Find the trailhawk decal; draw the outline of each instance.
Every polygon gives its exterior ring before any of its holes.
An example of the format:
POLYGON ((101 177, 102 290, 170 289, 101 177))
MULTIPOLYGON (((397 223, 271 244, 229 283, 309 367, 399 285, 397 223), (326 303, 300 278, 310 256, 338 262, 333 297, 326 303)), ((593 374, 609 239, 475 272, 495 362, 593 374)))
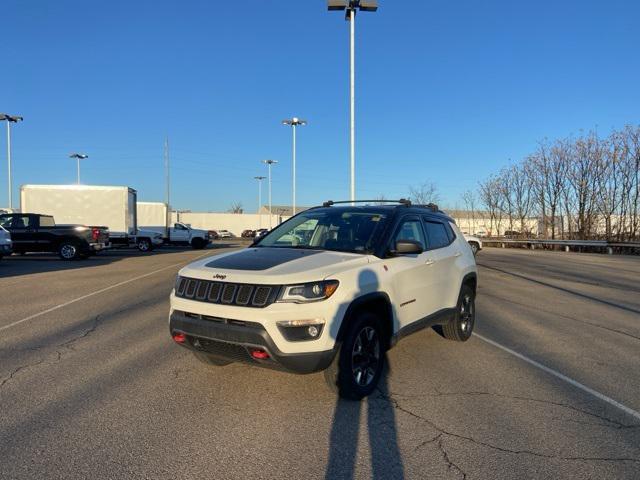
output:
POLYGON ((219 269, 244 270, 264 270, 304 257, 321 253, 321 251, 313 250, 282 248, 259 247, 257 248, 251 248, 216 259, 206 264, 207 267, 219 269))

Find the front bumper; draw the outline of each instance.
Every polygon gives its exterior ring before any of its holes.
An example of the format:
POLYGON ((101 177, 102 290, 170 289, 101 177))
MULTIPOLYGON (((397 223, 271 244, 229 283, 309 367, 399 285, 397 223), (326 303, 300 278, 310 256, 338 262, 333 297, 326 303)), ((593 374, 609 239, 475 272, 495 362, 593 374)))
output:
POLYGON ((306 374, 326 369, 335 356, 335 350, 298 353, 285 353, 279 350, 264 327, 260 323, 230 320, 226 319, 182 312, 174 309, 170 317, 170 334, 178 332, 186 334, 186 341, 180 345, 192 350, 210 355, 214 357, 243 362, 263 367, 285 370, 293 373, 306 374), (269 355, 269 359, 256 359, 251 356, 250 351, 253 347, 266 351, 269 355))

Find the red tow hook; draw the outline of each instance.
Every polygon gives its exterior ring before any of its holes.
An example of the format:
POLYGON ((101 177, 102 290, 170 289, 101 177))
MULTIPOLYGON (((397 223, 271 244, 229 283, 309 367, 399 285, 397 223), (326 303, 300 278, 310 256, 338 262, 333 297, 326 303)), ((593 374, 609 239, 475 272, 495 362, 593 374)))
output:
POLYGON ((261 360, 265 360, 270 358, 269 354, 266 351, 262 349, 252 349, 250 352, 251 356, 255 359, 261 360))
POLYGON ((185 343, 186 339, 186 335, 184 333, 180 332, 173 332, 172 335, 173 340, 177 343, 181 344, 185 343))

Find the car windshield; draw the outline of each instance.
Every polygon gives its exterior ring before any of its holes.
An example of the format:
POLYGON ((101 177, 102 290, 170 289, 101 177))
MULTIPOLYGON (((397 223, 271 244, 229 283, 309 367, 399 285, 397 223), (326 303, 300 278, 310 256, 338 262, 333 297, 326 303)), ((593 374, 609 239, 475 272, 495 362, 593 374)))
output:
POLYGON ((332 208, 324 210, 304 212, 289 220, 276 228, 261 239, 256 246, 261 247, 292 248, 300 248, 326 250, 360 253, 371 253, 377 239, 381 233, 387 217, 383 213, 361 211, 356 209, 350 210, 332 208))

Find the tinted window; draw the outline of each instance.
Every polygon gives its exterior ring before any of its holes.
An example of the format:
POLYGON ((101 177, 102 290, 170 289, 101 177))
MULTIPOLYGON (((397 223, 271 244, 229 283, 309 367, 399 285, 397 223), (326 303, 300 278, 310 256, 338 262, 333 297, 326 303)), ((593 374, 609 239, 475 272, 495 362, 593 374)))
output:
POLYGON ((430 249, 442 248, 450 244, 449 236, 445 225, 439 222, 427 221, 425 223, 427 234, 428 241, 428 245, 430 249))
POLYGON ((55 222, 52 216, 41 216, 40 219, 40 226, 43 227, 53 227, 55 226, 55 222))
POLYGON ((410 220, 405 220, 401 225, 394 239, 394 246, 397 241, 402 240, 410 240, 419 242, 424 250, 426 244, 422 227, 420 220, 416 219, 410 220))
POLYGON ((277 227, 261 239, 256 246, 262 247, 308 248, 362 253, 371 252, 383 228, 386 218, 385 214, 356 209, 329 208, 318 210, 314 209, 301 213, 277 227))
POLYGON ((31 226, 30 217, 28 216, 16 216, 15 215, 14 220, 12 227, 15 228, 19 229, 23 228, 27 228, 31 226))

